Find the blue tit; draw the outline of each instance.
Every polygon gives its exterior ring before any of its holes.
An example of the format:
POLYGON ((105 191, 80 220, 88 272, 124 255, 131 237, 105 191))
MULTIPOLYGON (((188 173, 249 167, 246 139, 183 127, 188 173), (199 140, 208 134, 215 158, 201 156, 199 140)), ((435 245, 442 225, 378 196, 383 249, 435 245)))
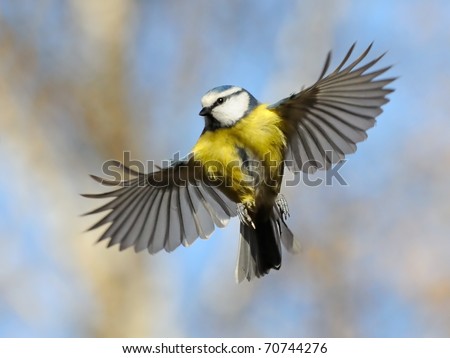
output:
POLYGON ((234 215, 240 218, 240 242, 236 273, 238 282, 267 274, 270 269, 279 269, 282 261, 281 246, 294 253, 299 247, 285 221, 289 215, 287 202, 280 192, 285 167, 295 172, 329 168, 356 150, 356 144, 366 139, 366 131, 375 125, 375 119, 382 111, 381 107, 389 101, 386 96, 394 90, 385 87, 396 78, 378 78, 391 67, 373 70, 374 66, 384 55, 363 63, 370 50, 372 44, 353 62, 348 61, 356 45, 353 45, 334 71, 327 74, 331 57, 329 53, 317 83, 271 105, 261 103, 245 89, 235 86, 221 86, 208 91, 201 100, 202 108, 199 114, 205 118, 204 130, 187 158, 147 174, 134 171, 117 162, 117 166, 131 175, 131 179, 118 182, 110 181, 93 176, 99 183, 121 186, 106 193, 84 195, 91 198, 113 198, 106 204, 88 214, 110 211, 90 229, 110 224, 98 241, 109 239, 108 247, 117 244, 121 250, 131 247, 137 252, 145 249, 153 254, 163 249, 169 252, 181 245, 190 246, 197 237, 208 239, 216 227, 223 228, 234 215))

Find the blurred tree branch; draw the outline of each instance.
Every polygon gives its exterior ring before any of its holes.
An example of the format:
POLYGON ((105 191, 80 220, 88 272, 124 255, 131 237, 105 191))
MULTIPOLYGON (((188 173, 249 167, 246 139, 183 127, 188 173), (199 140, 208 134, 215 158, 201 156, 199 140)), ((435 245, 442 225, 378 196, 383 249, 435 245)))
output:
MULTIPOLYGON (((2 69, 5 77, 0 82, 0 123, 3 133, 8 133, 8 138, 33 167, 39 165, 42 189, 61 199, 51 204, 60 213, 70 240, 60 240, 57 244, 63 246, 59 249, 68 253, 75 247, 78 259, 77 265, 95 294, 98 310, 96 315, 85 316, 89 321, 79 323, 87 329, 83 334, 90 336, 110 337, 119 336, 148 336, 151 328, 147 318, 151 312, 152 300, 144 293, 148 287, 148 277, 144 274, 143 257, 130 253, 120 254, 111 250, 96 250, 92 248, 93 234, 77 235, 80 230, 79 218, 73 214, 80 200, 77 194, 72 192, 73 198, 63 191, 64 181, 71 181, 80 176, 63 171, 68 167, 58 165, 60 157, 68 148, 54 147, 61 143, 61 138, 53 137, 57 133, 66 137, 73 126, 69 121, 80 121, 87 129, 77 134, 81 138, 83 132, 102 158, 120 158, 125 148, 132 149, 136 147, 130 131, 130 105, 127 95, 125 49, 128 39, 133 3, 126 1, 86 1, 74 0, 70 9, 72 25, 76 33, 75 38, 67 38, 72 56, 64 58, 64 70, 75 69, 61 77, 51 71, 61 68, 48 69, 48 76, 42 76, 42 59, 34 37, 24 38, 0 16, 0 53, 2 69), (84 55, 79 57, 87 45, 91 46, 84 55), (65 113, 63 117, 54 115, 55 111, 65 113), (139 311, 127 307, 139 307, 139 311), (56 158, 54 152, 59 152, 56 158)), ((37 7, 34 18, 27 19, 31 23, 44 14, 37 7)), ((79 163, 91 161, 93 157, 79 158, 79 163)), ((76 157, 73 153, 68 153, 65 160, 76 157)), ((70 170, 76 169, 69 165, 70 170)))

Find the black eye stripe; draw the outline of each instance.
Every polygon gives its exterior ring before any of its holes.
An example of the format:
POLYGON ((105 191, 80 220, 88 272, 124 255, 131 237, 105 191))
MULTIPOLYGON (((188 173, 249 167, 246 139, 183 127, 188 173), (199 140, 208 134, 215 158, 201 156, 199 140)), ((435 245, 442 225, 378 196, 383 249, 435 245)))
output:
POLYGON ((214 107, 218 105, 222 104, 227 100, 232 97, 237 95, 243 92, 243 90, 239 90, 239 91, 233 93, 225 97, 219 97, 216 101, 213 106, 214 107))

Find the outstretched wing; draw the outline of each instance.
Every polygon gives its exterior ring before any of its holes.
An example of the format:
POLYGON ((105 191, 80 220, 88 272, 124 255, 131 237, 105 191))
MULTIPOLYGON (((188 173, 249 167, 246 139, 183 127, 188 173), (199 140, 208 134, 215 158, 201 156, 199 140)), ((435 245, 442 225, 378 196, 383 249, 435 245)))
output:
POLYGON ((216 226, 224 227, 232 216, 236 216, 236 205, 219 190, 208 179, 204 177, 202 168, 191 159, 148 174, 139 173, 128 168, 117 162, 113 162, 113 166, 124 171, 134 178, 124 181, 109 181, 92 175, 95 180, 105 185, 120 186, 120 188, 112 191, 100 194, 88 194, 82 195, 89 198, 114 198, 101 207, 86 214, 87 215, 112 210, 88 230, 92 230, 110 222, 111 224, 98 241, 109 239, 108 247, 116 244, 120 244, 120 250, 133 246, 136 252, 146 249, 153 254, 163 249, 169 252, 173 250, 181 244, 185 246, 191 245, 197 237, 208 238, 216 226))
POLYGON ((385 87, 396 78, 377 79, 391 67, 368 72, 384 55, 384 54, 365 64, 360 65, 371 49, 371 45, 353 62, 345 66, 356 44, 353 44, 344 59, 333 72, 325 76, 330 63, 331 53, 329 53, 323 70, 318 80, 315 84, 268 107, 284 119, 285 131, 288 141, 287 153, 285 158, 287 166, 294 171, 313 171, 317 169, 328 169, 331 165, 344 159, 345 155, 356 151, 356 143, 363 141, 367 138, 366 131, 375 125, 375 119, 382 111, 381 106, 390 101, 385 97, 394 90, 385 87))

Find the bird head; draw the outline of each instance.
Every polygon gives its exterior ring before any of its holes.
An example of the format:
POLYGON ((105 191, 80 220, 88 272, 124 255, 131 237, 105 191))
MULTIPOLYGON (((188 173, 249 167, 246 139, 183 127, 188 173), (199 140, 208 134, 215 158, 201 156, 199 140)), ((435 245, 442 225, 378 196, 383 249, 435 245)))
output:
POLYGON ((207 92, 201 99, 202 109, 199 114, 200 115, 205 117, 205 125, 206 129, 214 129, 232 126, 246 115, 254 108, 258 105, 258 101, 246 90, 236 86, 227 85, 223 86, 217 87, 207 92))

